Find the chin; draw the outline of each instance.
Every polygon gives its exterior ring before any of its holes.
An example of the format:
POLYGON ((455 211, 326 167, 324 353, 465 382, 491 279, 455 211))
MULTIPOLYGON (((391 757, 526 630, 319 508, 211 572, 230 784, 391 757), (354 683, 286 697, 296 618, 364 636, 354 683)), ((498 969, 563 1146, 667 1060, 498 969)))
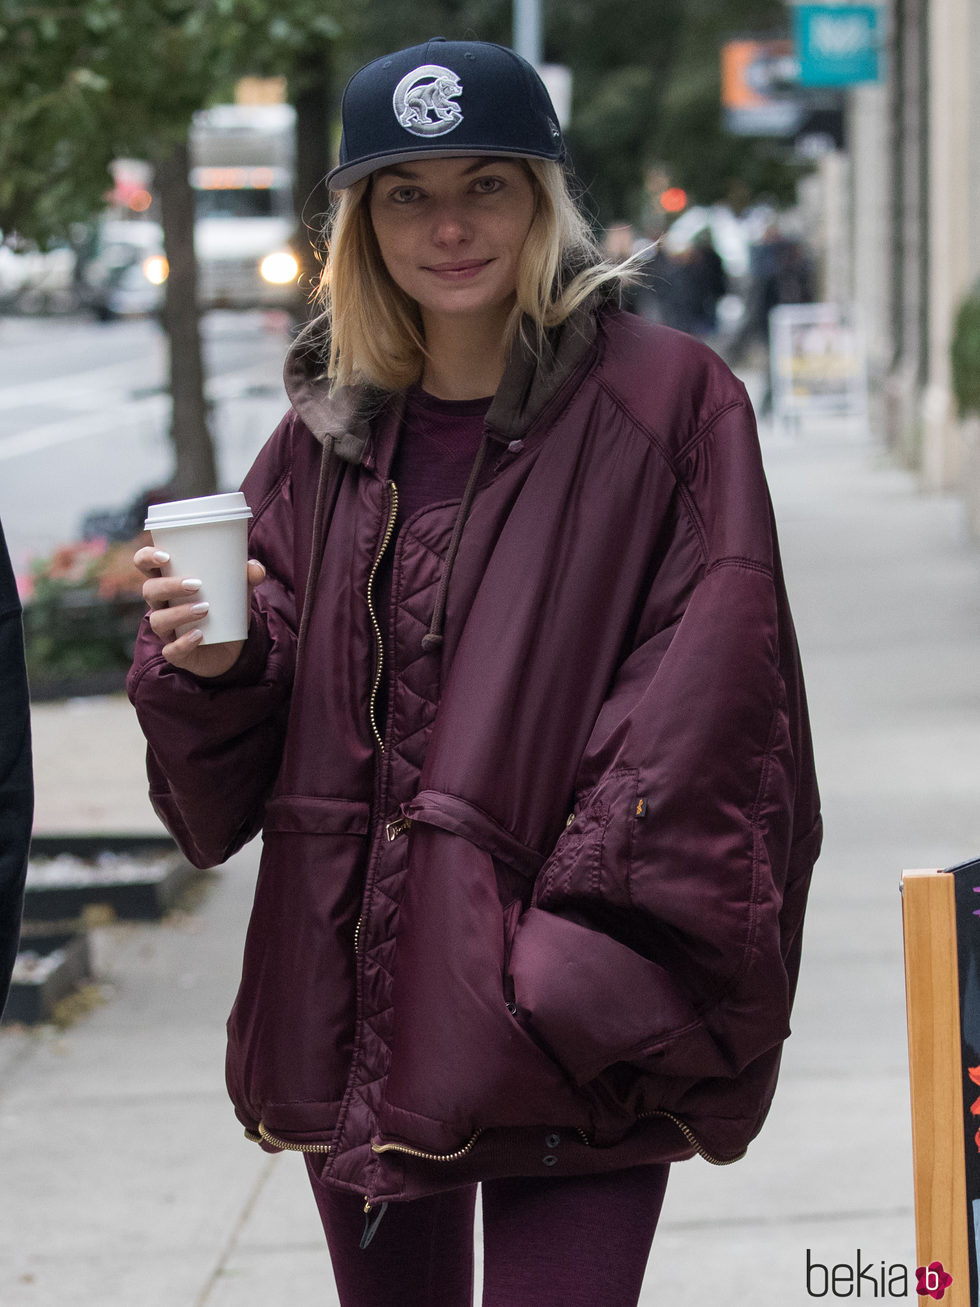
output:
POLYGON ((462 293, 438 299, 427 297, 428 302, 419 301, 423 312, 445 317, 469 318, 479 316, 506 318, 514 304, 514 295, 489 297, 485 295, 475 295, 462 293))

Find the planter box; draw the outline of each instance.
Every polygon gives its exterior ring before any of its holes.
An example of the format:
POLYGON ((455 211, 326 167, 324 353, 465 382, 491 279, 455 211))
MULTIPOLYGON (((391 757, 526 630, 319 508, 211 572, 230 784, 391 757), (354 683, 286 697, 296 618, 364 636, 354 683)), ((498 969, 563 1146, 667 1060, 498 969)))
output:
POLYGON ((49 702, 66 699, 117 694, 125 691, 128 667, 82 674, 66 675, 35 670, 29 674, 30 699, 33 703, 49 702))
POLYGON ((119 920, 158 920, 173 908, 183 890, 200 874, 181 856, 169 836, 71 835, 35 837, 32 843, 23 915, 28 922, 63 922, 78 919, 87 908, 104 904, 119 920))
POLYGON ((132 658, 134 642, 147 607, 141 598, 134 595, 104 600, 90 586, 67 587, 61 594, 28 600, 24 605, 23 618, 31 699, 37 701, 117 692, 123 689, 132 658))
POLYGON ((28 925, 22 933, 20 949, 16 960, 9 995, 2 1019, 4 1023, 36 1024, 50 1019, 58 1002, 76 990, 91 974, 88 935, 81 932, 34 933, 28 925))

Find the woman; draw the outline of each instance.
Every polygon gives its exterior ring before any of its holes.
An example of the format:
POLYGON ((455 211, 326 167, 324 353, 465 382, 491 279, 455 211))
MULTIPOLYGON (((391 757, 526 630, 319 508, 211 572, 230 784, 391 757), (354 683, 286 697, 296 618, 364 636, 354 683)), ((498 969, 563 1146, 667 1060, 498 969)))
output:
POLYGON ((149 741, 150 792, 161 816, 197 865, 219 863, 262 828, 264 850, 239 995, 229 1023, 228 1088, 247 1135, 267 1148, 305 1152, 344 1304, 470 1302, 474 1184, 483 1181, 486 1304, 636 1303, 670 1162, 698 1152, 719 1164, 736 1160, 761 1125, 772 1093, 798 966, 802 912, 820 829, 802 687, 751 412, 743 388, 707 348, 617 310, 611 298, 621 271, 602 266, 564 183, 561 134, 538 75, 512 52, 484 43, 433 41, 368 64, 345 91, 340 165, 327 180, 339 192, 323 292, 326 314, 292 349, 285 374, 293 406, 243 485, 252 510, 251 628, 245 645, 206 646, 174 629, 198 614, 193 581, 160 577, 161 554, 139 551, 149 608, 129 688, 149 741))
POLYGON ((0 719, 4 724, 0 737, 0 1013, 6 1001, 18 946, 34 803, 31 745, 29 694, 25 662, 22 610, 3 530, 0 524, 0 719))

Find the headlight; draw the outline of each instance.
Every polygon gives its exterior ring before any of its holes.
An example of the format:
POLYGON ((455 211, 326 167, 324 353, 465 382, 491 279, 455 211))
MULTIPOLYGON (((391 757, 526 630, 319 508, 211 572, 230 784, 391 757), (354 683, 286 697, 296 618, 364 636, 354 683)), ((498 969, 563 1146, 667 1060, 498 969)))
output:
POLYGON ((145 278, 154 286, 160 286, 167 280, 169 273, 169 266, 166 257, 162 255, 154 255, 145 259, 142 264, 142 271, 145 278))
POLYGON ((287 251, 280 251, 268 255, 261 261, 259 270, 262 278, 273 285, 283 285, 295 281, 299 274, 299 266, 295 257, 287 251))

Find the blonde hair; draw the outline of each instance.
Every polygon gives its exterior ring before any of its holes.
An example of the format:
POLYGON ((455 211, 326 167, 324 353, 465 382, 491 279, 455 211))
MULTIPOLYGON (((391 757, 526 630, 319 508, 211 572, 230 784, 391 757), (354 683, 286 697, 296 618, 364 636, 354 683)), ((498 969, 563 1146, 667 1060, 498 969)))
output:
MULTIPOLYGON (((327 258, 316 294, 329 323, 328 375, 334 387, 364 383, 389 391, 400 390, 420 380, 426 346, 418 305, 393 282, 384 265, 369 214, 370 178, 364 178, 342 192, 327 230, 327 258)), ((564 169, 556 162, 530 158, 519 161, 526 166, 535 192, 535 212, 519 259, 515 306, 507 326, 508 340, 520 331, 540 354, 547 330, 562 322, 587 298, 602 287, 622 284, 635 274, 630 260, 615 264, 604 262, 589 224, 571 194, 564 169)))

